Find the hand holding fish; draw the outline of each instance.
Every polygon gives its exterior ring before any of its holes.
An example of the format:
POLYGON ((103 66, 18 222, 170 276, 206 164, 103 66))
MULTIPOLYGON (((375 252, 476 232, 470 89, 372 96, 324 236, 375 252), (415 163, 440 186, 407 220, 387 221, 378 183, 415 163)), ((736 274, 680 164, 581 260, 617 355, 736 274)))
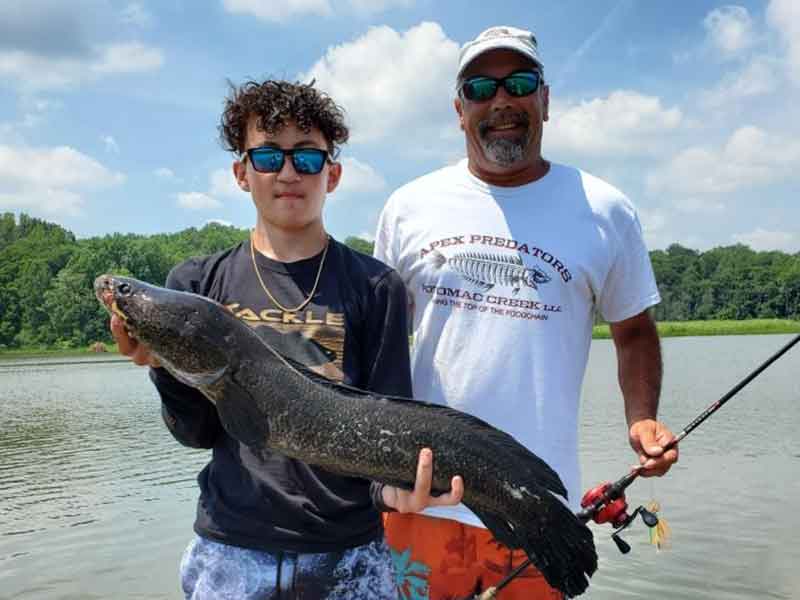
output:
POLYGON ((120 354, 130 357, 135 364, 142 366, 161 367, 160 363, 151 353, 148 347, 129 335, 122 318, 112 313, 110 323, 110 330, 118 346, 120 354))
POLYGON ((662 423, 653 419, 643 419, 631 424, 629 431, 629 439, 631 446, 639 456, 639 461, 642 468, 640 476, 644 477, 661 476, 667 473, 672 465, 678 461, 679 454, 677 446, 666 451, 662 449, 675 438, 674 434, 662 423))
POLYGON ((382 500, 385 505, 401 513, 418 512, 430 506, 440 506, 455 505, 461 502, 464 491, 463 479, 459 476, 453 477, 451 481, 451 491, 437 496, 431 496, 431 490, 433 475, 433 452, 427 448, 423 448, 420 452, 418 462, 416 476, 413 490, 408 490, 393 486, 387 485, 382 489, 382 500))

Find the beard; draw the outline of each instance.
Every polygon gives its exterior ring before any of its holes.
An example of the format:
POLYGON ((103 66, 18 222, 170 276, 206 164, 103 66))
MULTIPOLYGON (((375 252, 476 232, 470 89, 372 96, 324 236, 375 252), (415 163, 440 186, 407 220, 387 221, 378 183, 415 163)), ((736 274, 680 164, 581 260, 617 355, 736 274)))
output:
POLYGON ((525 113, 503 113, 498 116, 479 122, 478 127, 480 144, 487 158, 491 161, 505 167, 512 166, 525 158, 530 141, 529 133, 530 117, 525 113), (519 136, 504 138, 489 138, 489 132, 491 128, 510 124, 524 126, 524 130, 519 136))

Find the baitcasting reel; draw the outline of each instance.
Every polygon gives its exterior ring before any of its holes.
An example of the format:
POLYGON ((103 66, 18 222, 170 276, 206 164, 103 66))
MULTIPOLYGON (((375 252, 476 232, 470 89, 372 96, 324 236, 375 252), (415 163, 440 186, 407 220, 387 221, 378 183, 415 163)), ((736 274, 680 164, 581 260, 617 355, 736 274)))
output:
POLYGON ((631 525, 638 515, 641 515, 643 521, 647 527, 652 528, 658 524, 658 517, 643 506, 637 507, 631 515, 627 514, 628 505, 624 493, 613 489, 613 484, 606 482, 586 492, 581 501, 582 509, 594 509, 591 519, 599 524, 610 523, 615 530, 611 536, 620 552, 626 555, 631 549, 630 545, 618 534, 631 525))

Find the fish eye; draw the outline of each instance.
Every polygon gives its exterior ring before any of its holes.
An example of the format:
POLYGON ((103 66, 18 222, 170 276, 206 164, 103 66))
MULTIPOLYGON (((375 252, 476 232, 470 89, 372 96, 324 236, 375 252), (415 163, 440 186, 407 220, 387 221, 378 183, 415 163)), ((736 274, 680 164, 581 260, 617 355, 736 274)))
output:
POLYGON ((131 285, 125 282, 121 282, 117 287, 118 292, 122 295, 129 295, 131 292, 131 285))

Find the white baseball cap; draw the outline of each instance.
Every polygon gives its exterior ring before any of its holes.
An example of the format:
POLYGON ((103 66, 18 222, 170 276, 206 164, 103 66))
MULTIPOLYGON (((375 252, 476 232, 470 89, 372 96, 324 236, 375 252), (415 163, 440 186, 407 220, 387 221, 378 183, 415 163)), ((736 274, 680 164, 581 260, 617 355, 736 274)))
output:
POLYGON ((482 32, 473 40, 467 42, 460 48, 457 78, 460 77, 467 65, 480 55, 490 50, 503 48, 518 52, 533 61, 543 70, 543 65, 539 55, 537 41, 532 32, 508 26, 494 26, 482 32))

